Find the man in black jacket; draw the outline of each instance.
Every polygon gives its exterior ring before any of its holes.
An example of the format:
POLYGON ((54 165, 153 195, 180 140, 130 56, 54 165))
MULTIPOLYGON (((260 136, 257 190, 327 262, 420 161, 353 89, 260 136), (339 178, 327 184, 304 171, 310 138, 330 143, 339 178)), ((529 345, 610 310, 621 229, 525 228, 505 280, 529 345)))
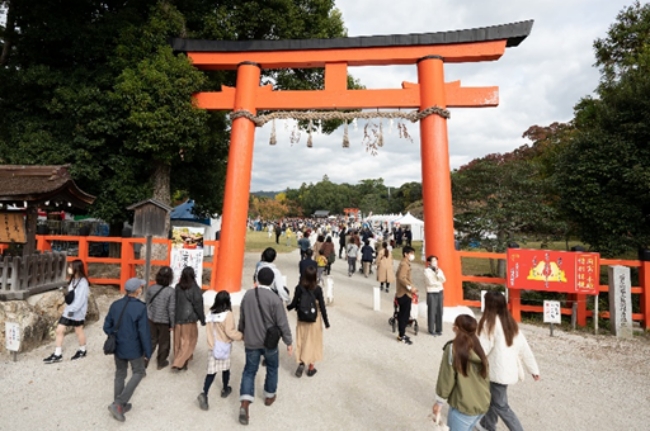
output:
POLYGON ((301 277, 302 277, 306 268, 312 266, 316 268, 317 268, 317 262, 312 258, 313 256, 313 252, 311 249, 307 249, 305 253, 305 258, 299 262, 299 272, 301 277))
POLYGON ((152 354, 150 331, 145 303, 138 299, 142 292, 145 281, 140 279, 132 278, 125 283, 126 295, 112 304, 106 316, 103 329, 107 335, 116 333, 116 350, 114 354, 116 369, 114 383, 114 402, 108 406, 109 411, 117 421, 125 422, 125 413, 132 409, 129 401, 139 383, 145 375, 145 366, 152 354), (125 383, 129 362, 132 369, 132 376, 125 387, 125 383))

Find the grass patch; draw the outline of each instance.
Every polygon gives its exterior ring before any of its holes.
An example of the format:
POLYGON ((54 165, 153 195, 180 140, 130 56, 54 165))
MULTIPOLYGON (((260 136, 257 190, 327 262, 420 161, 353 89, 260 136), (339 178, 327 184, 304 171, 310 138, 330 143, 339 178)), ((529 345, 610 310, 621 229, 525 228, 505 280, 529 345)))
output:
POLYGON ((245 248, 246 252, 261 252, 268 247, 273 247, 277 253, 287 253, 291 252, 297 248, 297 244, 295 234, 291 238, 289 247, 287 244, 287 239, 284 235, 280 237, 279 244, 275 244, 275 235, 272 235, 270 239, 268 236, 268 232, 254 231, 248 230, 246 234, 246 246, 245 248))

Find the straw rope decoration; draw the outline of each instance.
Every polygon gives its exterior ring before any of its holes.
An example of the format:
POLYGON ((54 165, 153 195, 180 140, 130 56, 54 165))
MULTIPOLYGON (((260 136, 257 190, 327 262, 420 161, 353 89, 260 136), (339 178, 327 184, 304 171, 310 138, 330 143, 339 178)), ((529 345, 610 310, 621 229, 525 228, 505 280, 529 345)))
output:
MULTIPOLYGON (((308 132, 307 147, 313 147, 313 139, 314 121, 326 121, 335 120, 344 121, 343 147, 347 149, 350 145, 348 131, 348 121, 356 122, 357 118, 368 120, 363 129, 364 133, 363 142, 366 146, 366 150, 373 155, 377 155, 378 149, 384 145, 383 128, 383 119, 390 119, 390 125, 389 130, 392 130, 393 119, 406 120, 415 123, 431 115, 438 115, 445 119, 450 119, 450 111, 436 106, 432 106, 421 111, 401 112, 403 111, 367 112, 358 111, 354 112, 324 111, 313 112, 299 111, 281 111, 257 116, 246 110, 240 110, 230 113, 231 121, 240 118, 246 118, 253 122, 256 127, 261 127, 267 123, 272 122, 270 145, 277 145, 277 139, 275 121, 277 119, 285 120, 290 119, 308 121, 307 134, 308 132), (374 120, 379 119, 378 124, 374 120)), ((412 138, 408 132, 406 124, 398 120, 397 127, 400 138, 412 141, 412 138)), ((292 145, 300 141, 301 133, 297 122, 291 131, 290 140, 292 145)))

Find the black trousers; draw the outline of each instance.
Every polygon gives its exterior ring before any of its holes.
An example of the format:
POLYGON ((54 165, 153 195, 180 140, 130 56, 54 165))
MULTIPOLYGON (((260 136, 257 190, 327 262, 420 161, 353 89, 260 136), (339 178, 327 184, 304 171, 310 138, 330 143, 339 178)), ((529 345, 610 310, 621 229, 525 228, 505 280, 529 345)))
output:
POLYGON ((405 335, 405 331, 409 321, 411 310, 412 299, 407 295, 405 294, 401 297, 397 298, 398 304, 399 304, 398 323, 399 336, 402 337, 405 335))
POLYGON ((152 351, 155 351, 156 347, 158 348, 157 359, 157 364, 162 366, 169 356, 171 344, 170 329, 169 324, 165 323, 156 323, 150 320, 149 323, 152 346, 152 351))

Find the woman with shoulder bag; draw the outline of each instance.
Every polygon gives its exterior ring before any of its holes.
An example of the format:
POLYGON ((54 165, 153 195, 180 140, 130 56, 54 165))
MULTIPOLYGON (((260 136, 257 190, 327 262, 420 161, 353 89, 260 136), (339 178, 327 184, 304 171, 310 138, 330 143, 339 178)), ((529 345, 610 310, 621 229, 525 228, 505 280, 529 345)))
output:
POLYGON ((312 266, 308 266, 305 270, 299 284, 296 288, 292 302, 286 307, 290 311, 297 308, 298 314, 298 320, 296 328, 296 359, 299 365, 295 373, 296 377, 301 377, 304 371, 305 364, 308 364, 307 376, 312 377, 317 371, 314 366, 315 362, 322 360, 323 352, 323 321, 327 330, 330 326, 323 296, 322 288, 317 285, 317 269, 312 266), (316 313, 315 320, 310 320, 304 319, 301 306, 309 302, 313 308, 310 313, 316 313), (304 295, 306 300, 302 301, 304 295), (320 313, 316 312, 319 308, 320 313))
POLYGON ((453 330, 456 334, 455 338, 444 346, 436 388, 437 400, 433 407, 433 414, 436 421, 440 414, 445 398, 449 405, 449 409, 447 421, 450 431, 472 431, 490 405, 489 370, 488 360, 476 335, 477 323, 474 317, 467 315, 460 315, 455 319, 453 330))
POLYGON ((193 358, 193 354, 198 340, 198 332, 197 321, 200 321, 202 326, 205 326, 205 319, 203 298, 201 289, 195 281, 195 273, 193 267, 185 267, 181 274, 180 280, 175 289, 176 304, 174 334, 174 360, 172 366, 172 372, 178 372, 181 370, 187 370, 187 363, 193 358))
POLYGON ((153 350, 158 349, 157 358, 157 370, 162 369, 169 365, 168 357, 170 352, 171 342, 171 331, 173 331, 175 310, 175 291, 171 286, 173 279, 173 270, 168 266, 161 267, 156 276, 156 284, 147 289, 145 297, 153 350))
POLYGON ((230 294, 226 291, 219 291, 216 296, 211 311, 206 320, 209 324, 206 328, 207 339, 209 348, 208 357, 207 371, 204 383, 203 392, 197 397, 201 410, 209 410, 208 399, 208 392, 216 376, 217 372, 221 371, 223 387, 221 393, 222 398, 228 397, 233 389, 229 386, 231 361, 230 358, 231 346, 233 341, 241 341, 244 335, 236 329, 231 304, 230 294))
POLYGON ((499 416, 510 431, 524 431, 521 423, 508 404, 507 393, 508 386, 524 379, 525 372, 530 373, 536 382, 540 379, 538 365, 524 335, 520 330, 517 323, 508 310, 505 297, 502 293, 495 291, 488 291, 485 296, 485 310, 480 320, 478 328, 479 338, 490 364, 490 386, 491 400, 489 410, 477 426, 479 430, 495 431, 499 416))
POLYGON ((62 361, 62 346, 65 333, 67 327, 73 327, 79 343, 79 348, 71 359, 72 360, 83 358, 87 355, 86 346, 86 337, 84 331, 85 318, 88 306, 89 286, 88 280, 86 275, 83 262, 78 259, 71 262, 68 266, 67 271, 69 275, 68 288, 65 297, 66 306, 56 328, 56 345, 54 353, 44 359, 44 364, 50 364, 62 361))

